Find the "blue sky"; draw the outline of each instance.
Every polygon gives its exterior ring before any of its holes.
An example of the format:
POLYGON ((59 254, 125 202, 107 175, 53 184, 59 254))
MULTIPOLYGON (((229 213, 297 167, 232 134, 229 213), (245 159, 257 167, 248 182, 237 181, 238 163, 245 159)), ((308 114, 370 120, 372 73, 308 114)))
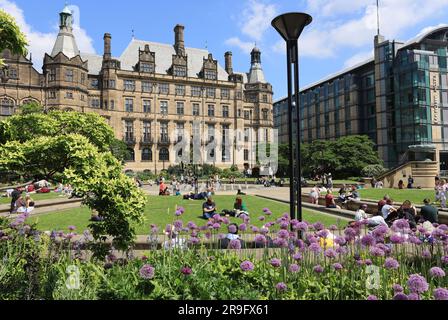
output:
MULTIPOLYGON (((167 43, 174 42, 173 27, 178 23, 185 25, 185 40, 188 47, 207 48, 224 65, 224 52, 233 51, 234 70, 247 73, 250 66, 250 51, 256 42, 261 49, 263 65, 267 80, 273 84, 276 98, 282 98, 286 93, 286 69, 283 42, 275 31, 270 26, 270 22, 276 15, 290 11, 303 11, 313 15, 314 21, 304 32, 300 40, 301 68, 301 87, 312 83, 330 74, 369 58, 372 54, 373 37, 376 32, 376 21, 375 0, 174 0, 154 1, 132 0, 123 1, 89 0, 74 0, 69 2, 77 14, 79 7, 79 25, 74 29, 81 51, 103 53, 102 37, 106 31, 113 35, 113 54, 119 57, 129 43, 133 28, 137 39, 167 43)), ((429 27, 448 23, 448 0, 381 0, 381 31, 388 39, 408 40, 429 27)), ((57 33, 58 15, 64 5, 64 1, 44 0, 0 0, 0 7, 15 16, 19 24, 28 36, 35 63, 40 69, 43 53, 51 51, 57 33)))

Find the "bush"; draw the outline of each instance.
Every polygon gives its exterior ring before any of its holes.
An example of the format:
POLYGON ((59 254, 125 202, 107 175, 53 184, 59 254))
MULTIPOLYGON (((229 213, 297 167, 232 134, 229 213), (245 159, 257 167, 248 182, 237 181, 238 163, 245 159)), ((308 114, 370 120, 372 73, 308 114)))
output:
POLYGON ((377 177, 386 172, 386 169, 381 165, 369 165, 364 168, 361 173, 364 177, 377 177))

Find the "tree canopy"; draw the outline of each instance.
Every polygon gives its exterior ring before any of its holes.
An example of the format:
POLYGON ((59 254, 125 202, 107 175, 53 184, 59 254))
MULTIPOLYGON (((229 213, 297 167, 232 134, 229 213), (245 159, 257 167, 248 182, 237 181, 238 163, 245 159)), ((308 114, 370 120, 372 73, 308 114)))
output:
MULTIPOLYGON (((27 51, 26 47, 28 44, 25 36, 20 29, 17 24, 14 18, 3 10, 0 10, 0 52, 6 49, 10 50, 13 54, 26 55, 27 51)), ((0 67, 4 66, 4 61, 0 58, 0 67)))
POLYGON ((89 226, 95 239, 103 241, 107 235, 112 237, 116 248, 126 250, 132 242, 135 236, 135 225, 143 222, 143 212, 147 197, 136 186, 133 180, 127 177, 123 172, 123 165, 110 153, 108 143, 113 140, 113 133, 101 117, 94 114, 86 114, 58 112, 53 112, 49 114, 39 113, 16 115, 0 122, 0 171, 16 173, 22 175, 51 177, 57 174, 73 186, 74 194, 83 198, 83 203, 93 210, 96 210, 104 220, 100 222, 94 222, 89 226))

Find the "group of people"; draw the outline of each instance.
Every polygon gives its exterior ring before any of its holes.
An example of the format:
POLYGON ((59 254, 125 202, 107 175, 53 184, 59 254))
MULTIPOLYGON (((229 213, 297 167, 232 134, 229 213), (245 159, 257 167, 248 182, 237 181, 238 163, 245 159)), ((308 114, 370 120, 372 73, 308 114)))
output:
MULTIPOLYGON (((237 196, 234 203, 233 209, 229 210, 227 209, 223 209, 220 214, 221 215, 229 217, 235 217, 237 218, 244 214, 249 217, 249 213, 246 205, 241 197, 237 196)), ((202 206, 202 215, 205 220, 212 219, 214 215, 218 214, 218 210, 216 204, 213 200, 211 196, 206 199, 202 206)))
POLYGON ((335 198, 331 189, 328 189, 324 187, 318 186, 314 186, 311 190, 309 194, 310 203, 314 204, 318 204, 318 201, 321 193, 326 192, 325 200, 325 204, 327 208, 339 208, 339 209, 349 201, 353 200, 354 201, 361 201, 361 197, 357 186, 353 185, 351 186, 347 186, 344 184, 340 189, 338 193, 338 197, 335 198))
POLYGON ((23 193, 23 191, 19 190, 20 189, 15 189, 11 194, 11 199, 10 214, 21 213, 30 213, 34 210, 35 206, 35 202, 34 201, 29 194, 26 194, 24 198, 23 193))
POLYGON ((423 222, 438 223, 438 209, 431 205, 431 199, 424 199, 424 204, 419 213, 414 205, 408 200, 404 201, 400 207, 395 207, 392 199, 387 194, 383 199, 378 202, 377 211, 374 215, 370 216, 367 213, 368 206, 364 204, 360 206, 355 215, 355 221, 360 221, 367 220, 368 227, 373 228, 381 225, 390 226, 398 219, 403 219, 407 221, 412 229, 416 229, 418 222, 423 222))
MULTIPOLYGON (((409 176, 407 181, 407 185, 406 188, 409 189, 413 189, 414 187, 414 180, 412 176, 409 176)), ((403 180, 400 180, 398 184, 398 187, 400 190, 405 189, 405 185, 403 180)))

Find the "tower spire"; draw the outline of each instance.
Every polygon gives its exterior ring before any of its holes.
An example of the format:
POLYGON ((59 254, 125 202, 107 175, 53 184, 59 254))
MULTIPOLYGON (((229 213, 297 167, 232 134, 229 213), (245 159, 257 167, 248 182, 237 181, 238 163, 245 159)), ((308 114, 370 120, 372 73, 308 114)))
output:
POLYGON ((377 12, 377 35, 380 35, 380 19, 379 4, 379 0, 376 0, 377 12))
POLYGON ((80 54, 75 38, 73 34, 73 16, 72 12, 69 8, 67 2, 65 6, 60 13, 60 30, 55 43, 51 56, 54 57, 61 52, 65 54, 70 59, 80 54))

